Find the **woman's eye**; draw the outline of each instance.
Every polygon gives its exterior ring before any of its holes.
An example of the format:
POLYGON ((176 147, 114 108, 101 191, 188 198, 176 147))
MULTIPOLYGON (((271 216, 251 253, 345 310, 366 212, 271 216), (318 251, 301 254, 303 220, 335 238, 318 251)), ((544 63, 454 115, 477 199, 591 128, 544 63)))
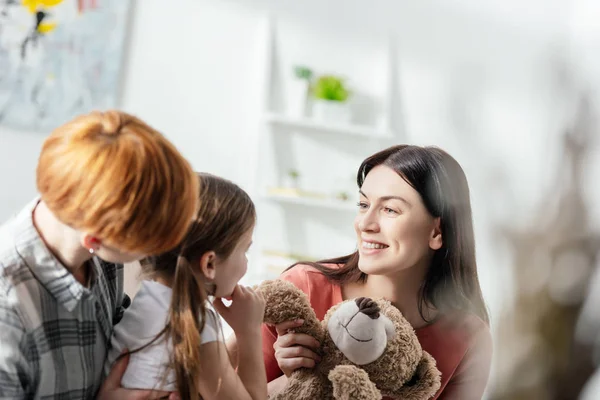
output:
POLYGON ((364 202, 359 202, 358 201, 357 206, 359 209, 360 210, 364 210, 368 209, 368 204, 364 202))
POLYGON ((385 213, 391 214, 394 215, 398 214, 398 212, 388 207, 385 207, 384 209, 385 213))

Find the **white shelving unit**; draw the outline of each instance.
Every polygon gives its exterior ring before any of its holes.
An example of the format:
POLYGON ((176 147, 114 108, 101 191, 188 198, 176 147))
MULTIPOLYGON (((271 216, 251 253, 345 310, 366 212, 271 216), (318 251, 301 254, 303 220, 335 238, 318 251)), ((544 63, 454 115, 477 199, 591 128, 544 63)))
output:
POLYGON ((281 203, 283 205, 294 205, 314 208, 317 209, 330 209, 338 211, 351 212, 356 212, 357 206, 352 202, 326 198, 324 199, 305 197, 267 194, 263 196, 264 200, 277 203, 281 203))
POLYGON ((376 128, 364 125, 352 124, 329 124, 307 118, 302 118, 290 117, 285 115, 270 113, 267 112, 264 119, 265 123, 285 128, 303 130, 317 131, 325 133, 340 134, 350 136, 369 138, 393 139, 393 132, 380 130, 376 128))
MULTIPOLYGON (((355 250, 354 216, 357 211, 356 202, 358 198, 355 177, 360 162, 367 156, 392 144, 400 143, 397 112, 398 108, 396 93, 396 60, 393 40, 383 41, 380 63, 372 77, 379 79, 381 90, 375 101, 380 106, 373 120, 346 124, 338 124, 314 120, 309 116, 303 117, 289 116, 283 110, 276 94, 283 84, 277 80, 292 68, 281 68, 280 52, 286 48, 285 40, 278 35, 274 18, 268 15, 265 19, 263 59, 262 107, 254 153, 251 194, 257 204, 258 222, 250 255, 249 283, 276 277, 280 271, 299 258, 319 259, 347 254, 355 250), (282 175, 291 168, 300 170, 302 190, 319 195, 306 196, 270 190, 281 186, 282 175), (341 192, 351 195, 348 200, 338 200, 341 192)), ((309 27, 305 27, 313 37, 316 33, 309 27)), ((333 73, 345 74, 349 71, 340 70, 333 73)), ((305 59, 295 59, 295 63, 303 63, 305 59)), ((322 37, 323 41, 327 46, 327 37, 322 37)))

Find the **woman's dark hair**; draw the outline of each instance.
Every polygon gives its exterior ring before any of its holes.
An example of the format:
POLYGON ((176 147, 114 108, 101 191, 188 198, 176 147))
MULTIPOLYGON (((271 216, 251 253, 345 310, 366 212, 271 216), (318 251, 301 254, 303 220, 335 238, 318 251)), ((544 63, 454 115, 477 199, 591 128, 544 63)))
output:
MULTIPOLYGON (((358 169, 357 184, 360 189, 366 177, 373 168, 381 165, 391 168, 419 193, 427 210, 432 216, 440 218, 443 243, 442 247, 434 253, 432 261, 420 290, 419 309, 421 315, 424 319, 423 306, 430 305, 442 311, 459 310, 473 313, 489 324, 488 312, 482 295, 478 277, 475 252, 475 245, 469 189, 465 174, 456 160, 443 150, 435 147, 423 147, 408 145, 397 145, 379 152, 365 159, 358 169)), ((320 261, 316 263, 305 262, 294 264, 290 268, 298 264, 309 264, 319 270, 331 281, 340 285, 349 282, 367 281, 367 275, 358 269, 359 253, 357 251, 349 255, 320 261), (341 268, 329 268, 323 264, 339 264, 341 268)))
POLYGON ((225 259, 230 255, 243 235, 255 225, 256 215, 254 204, 246 192, 230 181, 205 173, 200 173, 199 209, 196 218, 182 243, 172 250, 146 260, 142 264, 142 271, 146 276, 160 277, 171 282, 173 293, 169 313, 168 325, 144 348, 162 337, 172 340, 174 351, 172 355, 171 366, 175 373, 177 390, 183 399, 200 400, 198 378, 200 371, 200 363, 201 335, 207 315, 205 304, 208 296, 206 283, 200 271, 199 262, 203 254, 209 251, 214 251, 218 257, 225 259))

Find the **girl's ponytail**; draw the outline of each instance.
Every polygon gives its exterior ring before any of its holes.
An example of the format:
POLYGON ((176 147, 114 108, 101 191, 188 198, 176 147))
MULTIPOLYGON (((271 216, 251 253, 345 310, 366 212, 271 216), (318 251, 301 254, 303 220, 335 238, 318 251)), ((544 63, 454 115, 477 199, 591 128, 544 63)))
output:
POLYGON ((201 333, 204 327, 206 316, 206 309, 207 293, 200 279, 184 255, 178 255, 176 269, 172 284, 173 294, 170 308, 168 325, 166 331, 167 339, 171 340, 173 345, 172 364, 176 378, 176 386, 182 399, 200 400, 197 378, 200 374, 200 363, 201 333))

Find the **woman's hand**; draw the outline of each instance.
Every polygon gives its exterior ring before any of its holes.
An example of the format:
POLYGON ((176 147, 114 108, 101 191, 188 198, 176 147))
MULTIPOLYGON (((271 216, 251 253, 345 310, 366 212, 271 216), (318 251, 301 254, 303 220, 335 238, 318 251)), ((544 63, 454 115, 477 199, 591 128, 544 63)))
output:
POLYGON ((260 332, 260 328, 263 322, 265 306, 265 301, 261 293, 257 292, 250 288, 237 285, 231 296, 232 303, 229 307, 224 304, 220 298, 216 298, 213 303, 214 307, 232 329, 238 335, 243 335, 249 332, 260 332))
POLYGON ((275 326, 278 336, 276 341, 273 346, 275 353, 275 357, 282 372, 288 377, 297 369, 302 367, 313 368, 320 359, 319 355, 314 351, 320 347, 320 343, 314 338, 308 334, 288 332, 289 330, 302 326, 304 320, 296 320, 282 323, 275 326))

